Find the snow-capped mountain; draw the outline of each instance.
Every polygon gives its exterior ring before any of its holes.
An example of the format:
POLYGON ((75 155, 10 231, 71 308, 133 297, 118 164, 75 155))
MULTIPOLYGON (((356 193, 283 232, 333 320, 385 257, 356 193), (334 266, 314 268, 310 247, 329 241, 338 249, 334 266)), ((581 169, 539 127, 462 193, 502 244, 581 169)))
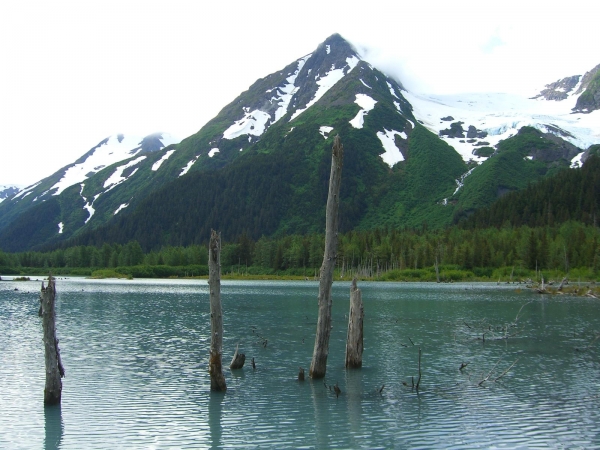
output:
POLYGON ((0 203, 6 199, 7 198, 12 196, 17 193, 20 189, 18 186, 6 185, 0 185, 0 203))
POLYGON ((0 208, 0 225, 9 222, 14 217, 33 206, 54 196, 60 196, 67 188, 83 182, 104 169, 124 160, 134 157, 144 158, 147 156, 139 156, 153 153, 179 141, 166 133, 157 133, 144 137, 139 137, 120 134, 108 137, 97 144, 73 163, 61 169, 52 175, 34 184, 14 192, 0 208))
MULTIPOLYGON (((332 35, 313 52, 298 59, 281 70, 257 81, 249 89, 221 111, 219 115, 200 131, 197 136, 205 136, 202 131, 210 125, 217 124, 217 132, 206 137, 208 141, 201 144, 194 158, 181 174, 185 174, 190 167, 203 157, 211 158, 220 153, 242 152, 254 144, 274 125, 290 124, 287 130, 291 130, 296 122, 302 119, 302 114, 318 103, 323 108, 332 101, 325 95, 353 72, 368 73, 373 72, 373 67, 363 61, 353 47, 339 35, 332 35)), ((386 89, 400 114, 403 106, 410 113, 410 106, 405 99, 395 94, 403 89, 400 83, 381 74, 381 82, 386 89)), ((362 85, 355 93, 360 96, 351 98, 359 106, 361 101, 374 104, 375 100, 369 99, 373 92, 371 87, 359 77, 362 85)), ((360 116, 367 113, 366 109, 360 116)), ((379 79, 375 77, 376 84, 379 79)))
POLYGON ((139 137, 120 134, 106 138, 99 143, 79 159, 73 164, 60 170, 64 172, 60 180, 47 190, 53 195, 59 195, 67 188, 75 184, 83 182, 92 175, 113 164, 139 155, 158 151, 165 147, 178 142, 177 140, 167 133, 158 133, 141 138, 139 137))
POLYGON ((363 60, 351 44, 338 35, 331 36, 309 54, 295 60, 281 70, 256 81, 195 134, 172 146, 164 136, 154 139, 156 152, 147 152, 148 137, 142 140, 114 137, 100 143, 72 165, 43 181, 27 188, 0 206, 0 248, 14 251, 70 238, 88 244, 136 239, 147 249, 167 243, 175 245, 204 241, 210 228, 220 228, 229 241, 244 233, 257 238, 274 233, 303 233, 321 230, 332 140, 339 133, 345 148, 340 217, 341 229, 413 226, 445 226, 459 215, 486 205, 507 191, 518 189, 561 168, 580 164, 590 145, 600 144, 598 110, 574 111, 580 98, 594 87, 595 76, 571 77, 550 85, 534 99, 504 94, 432 96, 407 91, 402 84, 363 60))

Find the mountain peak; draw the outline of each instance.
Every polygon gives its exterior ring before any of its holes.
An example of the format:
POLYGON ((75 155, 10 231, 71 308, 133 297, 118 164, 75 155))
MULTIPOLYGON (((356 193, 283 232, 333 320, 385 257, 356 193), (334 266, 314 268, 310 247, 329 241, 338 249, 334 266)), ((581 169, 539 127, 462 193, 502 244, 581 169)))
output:
POLYGON ((323 41, 317 48, 317 52, 324 47, 328 55, 332 48, 336 48, 337 51, 356 53, 356 49, 345 39, 338 33, 334 33, 323 41))

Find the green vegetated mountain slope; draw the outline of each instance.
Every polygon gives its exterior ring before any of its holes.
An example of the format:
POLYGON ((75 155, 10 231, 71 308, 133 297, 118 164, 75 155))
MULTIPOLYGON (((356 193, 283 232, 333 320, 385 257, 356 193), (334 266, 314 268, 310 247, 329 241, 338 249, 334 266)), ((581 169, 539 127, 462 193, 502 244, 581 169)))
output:
POLYGON ((478 228, 499 227, 507 225, 518 227, 524 225, 532 227, 551 227, 572 220, 597 227, 600 217, 600 150, 600 144, 592 148, 592 153, 581 168, 561 171, 552 176, 530 185, 525 189, 508 194, 488 207, 480 209, 460 224, 465 228, 478 228))
MULTIPOLYGON (((257 81, 194 135, 158 151, 134 154, 131 158, 100 167, 86 179, 58 192, 45 185, 45 192, 24 194, 12 201, 27 205, 0 226, 0 250, 14 251, 74 244, 96 244, 137 240, 147 250, 164 244, 183 245, 207 241, 211 227, 222 231, 225 240, 233 240, 244 233, 256 239, 263 235, 318 232, 323 230, 333 137, 339 133, 345 148, 340 211, 341 231, 382 227, 442 227, 494 201, 508 191, 525 188, 527 184, 569 165, 571 158, 583 151, 555 136, 527 128, 493 148, 476 149, 487 157, 481 165, 467 164, 454 148, 420 124, 404 95, 403 86, 359 58, 354 49, 339 35, 332 35, 312 53, 297 60, 281 70, 257 81)), ((0 219, 11 208, 0 204, 0 219)))
POLYGON ((523 189, 530 183, 569 167, 571 159, 581 150, 571 144, 553 135, 545 133, 531 127, 523 127, 515 136, 499 143, 498 147, 491 156, 482 164, 475 167, 464 179, 464 186, 449 200, 456 205, 455 220, 468 215, 480 208, 488 206, 497 199, 512 191, 523 189))

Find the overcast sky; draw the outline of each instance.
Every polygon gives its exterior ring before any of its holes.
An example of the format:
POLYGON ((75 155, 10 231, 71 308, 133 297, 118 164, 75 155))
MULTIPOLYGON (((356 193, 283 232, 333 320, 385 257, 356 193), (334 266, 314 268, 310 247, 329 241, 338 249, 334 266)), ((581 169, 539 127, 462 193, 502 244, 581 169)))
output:
POLYGON ((436 94, 483 91, 532 93, 535 89, 565 76, 585 73, 600 62, 600 41, 597 35, 596 1, 561 2, 528 0, 419 2, 369 0, 360 2, 313 0, 297 2, 265 1, 157 1, 153 0, 49 1, 6 0, 0 3, 0 184, 30 185, 78 158, 104 138, 120 132, 142 136, 162 130, 183 139, 196 131, 256 80, 278 70, 310 51, 336 31, 355 45, 365 59, 401 81, 410 90, 436 94))

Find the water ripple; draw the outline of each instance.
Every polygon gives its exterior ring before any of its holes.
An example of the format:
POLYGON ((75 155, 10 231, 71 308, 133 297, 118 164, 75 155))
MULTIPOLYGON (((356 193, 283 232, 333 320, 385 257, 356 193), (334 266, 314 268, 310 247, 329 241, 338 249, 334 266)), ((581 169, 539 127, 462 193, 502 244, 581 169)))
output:
POLYGON ((37 316, 39 283, 0 282, 0 380, 4 389, 0 411, 0 448, 230 448, 431 448, 600 447, 599 361, 596 351, 581 351, 600 329, 600 305, 581 299, 544 299, 503 287, 488 285, 385 284, 362 283, 365 306, 365 352, 363 369, 347 371, 343 368, 349 283, 336 283, 327 377, 322 381, 296 381, 299 365, 308 371, 315 339, 317 282, 224 282, 222 289, 225 328, 223 361, 226 367, 238 342, 248 361, 243 371, 225 371, 228 393, 211 393, 207 371, 210 332, 206 281, 189 280, 139 280, 129 281, 72 279, 58 282, 57 326, 66 374, 61 407, 43 408, 44 378, 40 320, 37 316), (503 328, 530 299, 519 320, 520 334, 503 340, 503 328), (418 351, 420 346, 422 378, 419 393, 410 385, 418 379, 418 351), (338 398, 328 386, 338 383, 342 393, 338 398), (480 336, 486 326, 490 334, 484 343, 480 336), (257 370, 251 369, 250 358, 255 358, 257 370), (514 367, 494 382, 516 360, 514 367))

